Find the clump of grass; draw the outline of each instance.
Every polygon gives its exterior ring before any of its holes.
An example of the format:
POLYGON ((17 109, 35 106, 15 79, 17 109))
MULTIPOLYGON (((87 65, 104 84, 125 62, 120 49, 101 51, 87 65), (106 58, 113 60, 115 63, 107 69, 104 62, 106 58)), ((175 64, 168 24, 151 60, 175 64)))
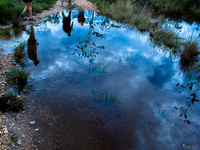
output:
POLYGON ((10 39, 12 37, 9 29, 4 29, 0 30, 0 38, 10 39))
POLYGON ((25 87, 29 86, 28 85, 28 79, 30 75, 30 72, 24 71, 26 70, 16 68, 16 69, 11 70, 13 71, 8 72, 6 76, 7 78, 8 83, 9 83, 13 86, 18 90, 18 94, 19 94, 24 91, 25 91, 25 87))
POLYGON ((198 41, 194 39, 190 38, 189 40, 185 42, 183 49, 183 51, 180 55, 180 65, 183 70, 187 69, 193 66, 194 66, 195 62, 199 61, 198 60, 198 56, 200 53, 198 49, 198 41))
POLYGON ((17 5, 10 10, 12 25, 13 23, 13 27, 18 27, 20 22, 20 18, 21 10, 23 9, 22 6, 18 5, 17 5))
POLYGON ((3 112, 7 111, 11 111, 16 112, 23 111, 24 109, 24 99, 19 98, 16 94, 10 93, 8 93, 0 97, 0 111, 4 111, 3 112))
POLYGON ((180 40, 178 36, 174 31, 173 33, 173 30, 169 28, 168 27, 163 29, 164 28, 158 27, 156 28, 155 29, 150 31, 150 33, 151 41, 152 41, 154 46, 157 46, 162 47, 163 44, 164 46, 164 48, 172 49, 172 51, 174 54, 180 52, 180 48, 181 44, 180 40))
POLYGON ((20 44, 19 42, 19 45, 15 47, 14 52, 15 61, 21 65, 23 65, 25 61, 25 57, 26 57, 24 49, 25 47, 25 42, 21 42, 20 44))
POLYGON ((117 0, 116 3, 106 4, 108 3, 101 4, 101 12, 111 17, 120 22, 122 22, 128 24, 133 28, 136 27, 138 30, 143 31, 148 30, 152 28, 152 26, 155 26, 155 22, 154 24, 151 20, 153 15, 152 11, 148 8, 146 6, 142 7, 130 1, 125 1, 117 0))
POLYGON ((34 16, 36 13, 38 13, 42 12, 43 8, 42 7, 39 3, 33 3, 32 7, 34 16))

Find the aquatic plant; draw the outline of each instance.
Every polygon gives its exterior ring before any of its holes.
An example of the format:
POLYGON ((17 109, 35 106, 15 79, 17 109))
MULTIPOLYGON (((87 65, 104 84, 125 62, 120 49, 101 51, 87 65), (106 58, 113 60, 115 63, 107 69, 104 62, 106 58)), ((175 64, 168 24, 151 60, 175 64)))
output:
POLYGON ((150 30, 151 43, 152 41, 153 43, 153 45, 156 46, 162 47, 164 44, 164 48, 167 49, 171 49, 174 54, 178 53, 179 51, 180 53, 180 48, 181 44, 180 39, 176 33, 174 32, 173 31, 171 28, 167 27, 165 28, 157 27, 157 28, 150 30))
POLYGON ((107 70, 108 64, 106 66, 105 64, 103 68, 103 72, 105 75, 105 70, 107 70))
POLYGON ((165 109, 163 109, 161 110, 160 108, 158 113, 160 113, 164 116, 169 116, 169 111, 165 109))
MULTIPOLYGON (((116 96, 117 92, 116 90, 114 96, 112 93, 109 100, 112 102, 113 102, 114 98, 116 101, 116 96)), ((106 91, 105 101, 106 100, 108 99, 108 91, 106 91)))
POLYGON ((6 94, 0 97, 0 111, 4 111, 2 112, 9 111, 18 112, 24 110, 24 99, 22 99, 15 94, 9 92, 9 93, 6 94))
POLYGON ((17 69, 14 69, 6 74, 7 79, 8 83, 9 83, 13 86, 18 90, 18 94, 19 94, 24 91, 25 91, 25 87, 29 88, 28 85, 28 79, 30 75, 30 72, 24 71, 26 70, 15 68, 17 69))
POLYGON ((194 39, 191 36, 184 44, 183 51, 180 55, 180 67, 184 70, 188 69, 189 68, 194 66, 194 65, 198 60, 198 56, 200 53, 198 47, 198 41, 194 39))
POLYGON ((107 100, 108 90, 106 93, 105 100, 107 100))
POLYGON ((94 60, 93 56, 91 56, 93 55, 89 56, 89 61, 92 63, 94 60))
POLYGON ((26 57, 24 49, 25 47, 25 42, 20 42, 18 46, 15 47, 14 52, 15 61, 21 65, 23 66, 26 60, 25 57, 26 57))
POLYGON ((116 90, 114 96, 114 97, 116 101, 116 96, 117 92, 116 90))
POLYGON ((121 61, 121 57, 119 57, 119 64, 121 61))

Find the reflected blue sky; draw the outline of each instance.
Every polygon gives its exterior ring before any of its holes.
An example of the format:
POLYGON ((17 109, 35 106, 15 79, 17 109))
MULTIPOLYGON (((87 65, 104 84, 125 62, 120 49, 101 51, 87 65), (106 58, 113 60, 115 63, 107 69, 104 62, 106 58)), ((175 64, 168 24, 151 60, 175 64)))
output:
MULTIPOLYGON (((177 82, 184 83, 185 79, 178 67, 177 61, 162 53, 151 48, 150 41, 148 33, 141 33, 136 30, 130 30, 125 26, 99 15, 95 12, 85 11, 86 21, 82 27, 77 19, 78 9, 72 12, 73 29, 69 37, 63 30, 62 16, 60 11, 58 15, 59 24, 56 24, 52 21, 48 21, 38 26, 34 26, 35 37, 39 45, 37 49, 37 57, 40 62, 36 67, 33 62, 29 59, 26 68, 31 70, 31 76, 34 80, 32 83, 37 90, 36 95, 31 93, 31 97, 36 101, 37 109, 37 113, 33 111, 33 118, 37 121, 40 128, 40 132, 36 138, 43 137, 51 141, 59 140, 61 148, 76 149, 87 149, 95 147, 98 149, 166 149, 183 149, 182 145, 198 145, 200 141, 199 127, 200 127, 199 104, 191 106, 192 111, 188 111, 188 115, 191 125, 186 124, 180 116, 179 111, 174 109, 175 106, 180 107, 185 105, 185 101, 191 92, 186 89, 180 94, 181 87, 176 87, 177 82), (104 46, 104 49, 97 48, 96 50, 85 47, 85 50, 93 55, 94 61, 91 63, 87 57, 83 56, 81 49, 77 47, 88 40, 84 40, 89 38, 89 44, 94 43, 98 46, 104 46), (48 121, 53 122, 53 119, 43 116, 44 108, 57 119, 53 126, 49 126, 48 121), (114 102, 105 99, 106 92, 108 92, 108 99, 117 92, 114 102), (93 70, 93 64, 100 64, 101 67, 93 70), (163 114, 158 112, 166 109, 170 114, 163 114), (104 37, 97 37, 94 32, 104 35, 104 37), (102 68, 107 65, 108 66, 104 73, 102 68)), ((46 148, 46 143, 42 145, 38 144, 39 148, 46 148)), ((69 11, 66 9, 64 12, 67 17, 69 11)), ((29 35, 24 34, 24 39, 29 35)), ((190 30, 194 30, 193 25, 190 30)), ((186 26, 184 23, 180 26, 186 26)))

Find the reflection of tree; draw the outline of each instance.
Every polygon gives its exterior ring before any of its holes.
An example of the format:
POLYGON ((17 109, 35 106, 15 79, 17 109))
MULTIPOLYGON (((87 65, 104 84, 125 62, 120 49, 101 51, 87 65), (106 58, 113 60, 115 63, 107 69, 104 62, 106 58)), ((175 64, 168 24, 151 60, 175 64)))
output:
MULTIPOLYGON (((89 27, 90 27, 87 35, 83 40, 79 40, 79 44, 77 45, 76 45, 79 50, 80 48, 82 55, 83 56, 84 56, 90 59, 91 63, 94 59, 95 58, 92 58, 97 56, 95 55, 99 53, 95 51, 98 49, 104 49, 104 46, 100 46, 96 45, 93 39, 92 40, 92 35, 96 35, 94 36, 99 37, 104 38, 102 37, 104 36, 99 33, 94 31, 94 22, 93 24, 94 16, 94 12, 92 13, 92 17, 89 23, 89 27)), ((77 51, 77 49, 74 50, 77 51)))
POLYGON ((59 13, 56 13, 50 16, 50 22, 54 23, 55 24, 59 24, 60 20, 59 22, 59 13))
MULTIPOLYGON (((185 106, 181 107, 180 108, 180 116, 185 118, 184 122, 188 122, 186 123, 190 124, 190 122, 187 117, 187 112, 189 107, 196 102, 199 103, 200 101, 197 96, 196 97, 198 91, 200 87, 200 75, 199 78, 198 76, 194 82, 190 82, 191 78, 191 76, 189 79, 187 84, 185 85, 179 83, 178 82, 176 86, 181 86, 182 90, 178 92, 180 93, 186 88, 190 88, 188 89, 193 91, 192 92, 189 97, 185 98, 187 99, 186 102, 185 106)), ((174 108, 177 109, 177 107, 174 108)))

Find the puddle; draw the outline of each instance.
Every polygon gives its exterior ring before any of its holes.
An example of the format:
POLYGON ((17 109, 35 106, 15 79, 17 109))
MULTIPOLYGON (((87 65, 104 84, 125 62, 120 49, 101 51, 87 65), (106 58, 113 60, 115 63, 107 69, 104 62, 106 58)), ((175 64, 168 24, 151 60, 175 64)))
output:
MULTIPOLYGON (((192 123, 188 124, 184 122, 184 118, 180 116, 179 108, 185 106, 187 97, 192 93, 189 89, 185 89, 180 93, 181 87, 175 85, 178 83, 187 83, 187 79, 183 75, 178 66, 178 61, 173 59, 159 51, 157 51, 151 47, 150 39, 148 33, 141 33, 136 30, 129 30, 126 26, 101 16, 94 12, 88 11, 84 11, 85 22, 79 23, 78 18, 79 11, 75 10, 71 12, 71 20, 67 18, 70 12, 66 9, 63 13, 66 18, 63 28, 63 15, 61 12, 42 24, 33 27, 35 39, 38 44, 32 51, 27 62, 26 68, 31 70, 32 83, 35 89, 30 95, 27 104, 31 101, 36 102, 32 108, 27 107, 27 111, 32 115, 31 119, 36 121, 33 131, 37 129, 34 135, 34 144, 40 149, 66 149, 75 150, 80 149, 84 150, 95 149, 127 149, 184 149, 184 146, 200 146, 199 129, 200 123, 199 112, 200 108, 198 103, 194 103, 187 112, 187 118, 192 123)), ((31 36, 26 33, 22 37, 31 36)), ((31 30, 31 26, 26 26, 27 29, 31 30)))

